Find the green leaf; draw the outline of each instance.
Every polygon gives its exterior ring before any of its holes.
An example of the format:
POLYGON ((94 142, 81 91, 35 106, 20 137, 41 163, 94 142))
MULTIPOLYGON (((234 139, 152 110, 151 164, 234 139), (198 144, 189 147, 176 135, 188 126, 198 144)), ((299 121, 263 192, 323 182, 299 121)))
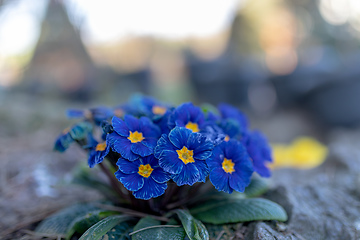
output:
POLYGON ((205 203, 198 207, 194 208, 190 211, 193 216, 198 219, 204 222, 209 223, 218 224, 231 223, 252 221, 259 220, 270 220, 287 221, 287 215, 284 209, 278 204, 266 199, 256 198, 250 199, 231 199, 220 201, 212 201, 205 203))
POLYGON ((253 178, 251 181, 250 185, 245 189, 244 193, 248 199, 249 198, 256 197, 261 195, 267 191, 269 186, 268 181, 267 181, 262 178, 253 178))
POLYGON ((100 240, 130 240, 131 238, 129 235, 130 232, 132 232, 134 224, 133 225, 131 221, 125 221, 127 222, 122 222, 106 233, 100 240))
POLYGON ((147 217, 143 218, 138 222, 134 228, 134 232, 131 234, 133 240, 162 240, 166 239, 173 240, 183 240, 185 237, 185 232, 183 228, 181 226, 177 225, 161 225, 160 221, 154 219, 150 217, 147 217))
POLYGON ((70 239, 73 234, 76 233, 82 234, 88 229, 95 224, 104 218, 109 216, 118 214, 118 212, 101 210, 97 210, 88 213, 84 216, 80 216, 74 219, 71 223, 68 230, 67 234, 66 239, 70 239))
POLYGON ((50 216, 44 220, 39 224, 35 230, 36 232, 50 234, 58 234, 65 235, 67 232, 71 224, 74 219, 80 216, 83 216, 92 211, 100 209, 91 204, 76 204, 61 210, 58 212, 50 216))
POLYGON ((100 239, 112 229, 117 225, 121 223, 133 219, 130 217, 121 215, 117 215, 115 216, 111 216, 104 219, 98 222, 90 228, 83 234, 79 240, 98 240, 100 239))
POLYGON ((187 211, 179 209, 178 209, 174 211, 176 213, 180 220, 184 228, 186 233, 190 240, 207 240, 209 239, 209 235, 207 230, 205 226, 200 221, 196 219, 187 211))

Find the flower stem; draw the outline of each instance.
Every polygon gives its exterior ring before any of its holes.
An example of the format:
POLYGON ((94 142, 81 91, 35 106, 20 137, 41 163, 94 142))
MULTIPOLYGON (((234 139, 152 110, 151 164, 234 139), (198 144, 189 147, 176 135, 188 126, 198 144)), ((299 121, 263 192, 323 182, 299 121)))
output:
POLYGON ((130 200, 128 196, 129 195, 124 194, 124 192, 122 190, 118 180, 115 177, 115 176, 108 168, 105 164, 103 162, 99 164, 101 169, 105 174, 108 178, 110 182, 111 185, 116 192, 117 193, 124 199, 130 200))

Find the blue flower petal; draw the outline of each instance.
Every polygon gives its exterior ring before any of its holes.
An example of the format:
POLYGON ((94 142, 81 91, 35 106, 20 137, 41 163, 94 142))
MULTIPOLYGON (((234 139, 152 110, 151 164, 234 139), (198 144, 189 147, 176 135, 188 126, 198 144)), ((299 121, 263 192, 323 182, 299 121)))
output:
POLYGON ((134 132, 135 131, 139 131, 139 119, 131 115, 128 114, 124 116, 124 120, 126 124, 130 131, 134 132))
POLYGON ((91 169, 92 168, 96 165, 96 151, 92 151, 89 153, 88 164, 91 169))
POLYGON ((146 146, 140 142, 136 143, 132 143, 131 146, 131 151, 134 153, 143 157, 148 156, 151 154, 153 154, 153 149, 146 146))
POLYGON ((206 180, 206 178, 209 174, 209 169, 205 161, 195 161, 195 163, 193 163, 197 168, 199 172, 199 177, 198 181, 201 182, 205 182, 206 180))
POLYGON ((244 192, 245 189, 250 183, 251 176, 253 172, 252 169, 242 169, 240 174, 238 171, 233 172, 229 178, 229 183, 230 187, 239 192, 244 192))
POLYGON ((189 121, 196 123, 198 123, 198 125, 201 125, 204 121, 204 115, 200 107, 194 106, 191 102, 188 106, 187 111, 189 111, 189 115, 190 117, 189 121))
POLYGON ((189 137, 192 132, 191 130, 181 127, 177 127, 173 129, 172 129, 169 134, 169 139, 173 145, 177 147, 178 149, 182 149, 187 143, 189 137))
POLYGON ((130 191, 136 191, 143 187, 144 183, 144 178, 138 174, 137 173, 133 174, 125 174, 119 170, 115 173, 116 178, 124 185, 124 187, 130 191))
POLYGON ((150 156, 142 157, 141 159, 143 163, 141 164, 147 165, 145 164, 150 164, 150 165, 152 168, 159 167, 159 160, 154 157, 154 155, 148 155, 150 156))
POLYGON ((112 124, 114 131, 118 133, 118 134, 122 136, 127 137, 129 136, 129 128, 128 128, 123 120, 115 116, 112 119, 112 124))
POLYGON ((139 121, 139 125, 140 127, 139 129, 143 134, 146 138, 149 137, 158 138, 160 135, 160 131, 159 127, 154 124, 153 123, 149 118, 145 117, 141 117, 139 121))
POLYGON ((154 180, 155 181, 159 183, 164 183, 171 179, 170 178, 169 174, 164 171, 159 167, 156 168, 155 167, 151 174, 151 176, 154 180))
POLYGON ((157 140, 158 142, 157 138, 150 137, 146 137, 141 143, 148 147, 152 149, 156 149, 155 148, 157 144, 157 140))
POLYGON ((221 168, 222 165, 221 165, 224 158, 224 154, 222 148, 219 146, 218 146, 214 148, 211 156, 207 159, 206 158, 206 162, 209 168, 211 169, 219 167, 221 168))
POLYGON ((194 158, 202 160, 204 160, 212 155, 212 150, 214 146, 212 142, 206 139, 206 137, 199 133, 191 133, 188 139, 187 144, 188 148, 194 150, 194 158))
POLYGON ((173 151, 172 151, 167 150, 163 151, 159 160, 159 164, 163 169, 165 171, 172 174, 179 174, 182 170, 185 164, 178 158, 178 154, 177 153, 173 151))
POLYGON ((167 136, 168 135, 163 134, 159 140, 158 139, 157 145, 154 151, 154 156, 159 159, 163 151, 168 150, 174 150, 176 149, 172 143, 170 141, 167 136))
POLYGON ((130 174, 137 173, 139 169, 139 164, 140 166, 139 160, 133 161, 134 162, 126 160, 128 159, 123 158, 119 158, 116 164, 119 168, 120 171, 126 174, 130 174))
POLYGON ((108 138, 110 143, 111 143, 112 149, 116 152, 120 153, 122 157, 127 159, 131 161, 133 161, 139 158, 139 156, 135 154, 131 151, 131 143, 128 139, 117 134, 113 132, 114 133, 109 134, 108 138))
POLYGON ((198 182, 200 175, 198 170, 194 164, 190 163, 186 164, 185 163, 182 170, 179 174, 175 174, 171 175, 172 178, 175 183, 179 186, 185 185, 186 184, 191 186, 192 185, 197 182, 198 182))
POLYGON ((262 177, 271 177, 271 172, 269 168, 265 165, 262 163, 258 164, 260 163, 254 161, 254 171, 255 171, 262 177))
POLYGON ((165 191, 167 187, 167 184, 165 183, 159 183, 155 182, 152 178, 146 178, 148 179, 144 179, 144 186, 140 189, 138 191, 134 191, 133 194, 135 197, 136 198, 146 200, 157 197, 163 194, 164 194, 165 191))
POLYGON ((234 189, 230 188, 229 181, 229 174, 225 173, 225 171, 221 168, 214 168, 210 173, 209 178, 211 182, 218 191, 223 191, 229 193, 229 194, 233 192, 233 190, 234 189))

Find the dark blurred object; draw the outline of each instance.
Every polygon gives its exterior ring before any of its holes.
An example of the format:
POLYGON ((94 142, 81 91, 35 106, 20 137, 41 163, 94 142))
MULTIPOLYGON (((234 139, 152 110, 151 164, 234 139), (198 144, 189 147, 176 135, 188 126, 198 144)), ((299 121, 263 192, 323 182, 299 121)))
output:
POLYGON ((64 94, 70 97, 78 99, 88 99, 92 91, 94 91, 94 83, 96 79, 96 69, 82 42, 79 31, 77 31, 70 21, 62 1, 50 0, 42 23, 41 32, 36 48, 30 63, 25 72, 23 82, 25 87, 34 93, 64 94))
POLYGON ((231 29, 231 33, 225 50, 220 56, 214 59, 208 60, 201 59, 192 52, 188 51, 185 53, 187 66, 190 80, 194 84, 197 96, 201 101, 216 104, 221 102, 225 102, 233 104, 243 104, 248 102, 248 90, 250 83, 265 81, 267 75, 265 69, 252 57, 247 54, 242 50, 249 45, 250 38, 247 38, 248 41, 244 41, 246 33, 246 21, 238 14, 234 20, 231 29))

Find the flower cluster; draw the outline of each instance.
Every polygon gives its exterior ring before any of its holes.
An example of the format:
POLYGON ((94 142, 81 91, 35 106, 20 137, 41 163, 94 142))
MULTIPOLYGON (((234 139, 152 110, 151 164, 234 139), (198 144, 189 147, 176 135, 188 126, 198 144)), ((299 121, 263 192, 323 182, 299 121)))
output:
POLYGON ((103 107, 84 111, 74 110, 69 110, 68 116, 83 118, 83 125, 76 127, 78 131, 70 130, 60 135, 56 142, 55 147, 58 151, 63 151, 74 141, 82 143, 83 147, 89 150, 88 166, 93 167, 111 155, 110 162, 119 169, 114 174, 127 190, 132 192, 135 198, 146 199, 154 198, 164 194, 169 181, 173 181, 178 186, 187 185, 191 186, 198 182, 206 182, 208 178, 217 190, 230 193, 234 191, 243 192, 245 187, 249 185, 252 174, 256 172, 263 177, 270 177, 270 172, 266 163, 272 161, 270 147, 264 136, 259 131, 251 131, 246 116, 236 108, 226 104, 221 104, 217 107, 207 107, 201 108, 190 103, 184 103, 176 107, 161 102, 149 97, 135 96, 128 103, 112 108, 103 107), (103 129, 101 136, 94 136, 95 131, 87 126, 90 123, 103 129))

